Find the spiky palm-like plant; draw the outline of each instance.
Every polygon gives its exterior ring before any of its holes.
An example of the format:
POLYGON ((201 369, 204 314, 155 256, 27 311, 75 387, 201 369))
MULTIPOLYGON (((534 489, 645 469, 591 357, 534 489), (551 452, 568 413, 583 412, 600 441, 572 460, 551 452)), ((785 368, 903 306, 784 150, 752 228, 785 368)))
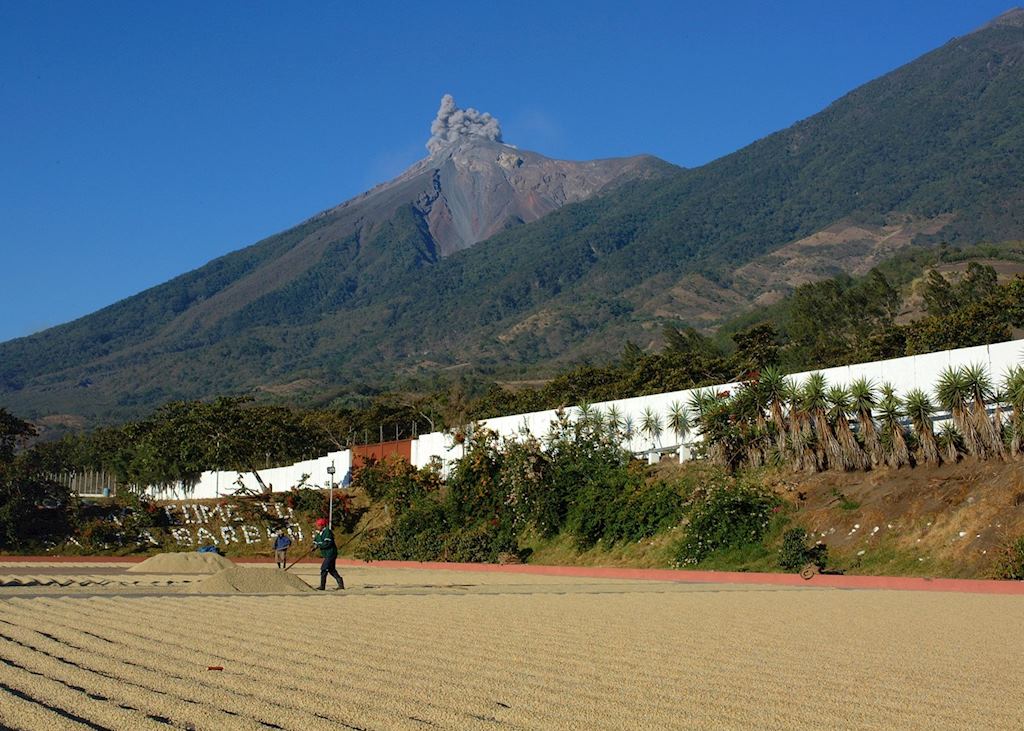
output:
POLYGON ((877 403, 877 396, 874 384, 870 379, 862 377, 855 380, 850 386, 851 407, 857 418, 859 431, 862 437, 863 445, 871 464, 881 464, 884 460, 873 411, 877 403))
POLYGON ((791 380, 787 381, 788 390, 787 397, 789 416, 788 445, 791 462, 793 469, 817 471, 821 469, 819 454, 810 416, 804 405, 802 389, 791 380))
POLYGON ((670 404, 667 416, 667 427, 675 436, 676 440, 679 445, 679 461, 683 462, 683 443, 690 432, 691 428, 691 423, 689 413, 684 405, 680 401, 675 401, 670 404))
POLYGON ((785 419, 785 408, 791 389, 789 382, 781 370, 775 367, 767 367, 761 372, 760 385, 769 410, 774 429, 775 443, 780 456, 785 454, 786 448, 787 425, 785 419))
POLYGON ((630 446, 636 434, 636 426, 635 421, 632 415, 628 414, 623 417, 622 422, 621 432, 628 445, 629 443, 630 446))
POLYGON ((731 397, 717 393, 711 389, 700 389, 690 394, 689 405, 695 413, 695 425, 705 441, 707 457, 713 463, 732 468, 735 464, 737 449, 732 430, 724 427, 732 421, 730 412, 731 397))
POLYGON ((827 397, 827 383, 824 375, 819 372, 815 372, 810 374, 802 389, 803 408, 809 415, 818 444, 818 462, 823 467, 828 466, 843 467, 843 455, 841 446, 835 435, 828 418, 829 403, 827 397))
POLYGON ((935 407, 929 395, 918 387, 907 392, 904 398, 905 413, 909 418, 915 430, 920 447, 921 458, 926 464, 939 464, 941 460, 939 446, 933 430, 932 417, 935 407))
POLYGON ((983 448, 975 425, 968 412, 968 401, 971 395, 971 388, 963 369, 949 366, 940 373, 936 386, 936 392, 940 407, 949 412, 953 423, 962 438, 967 452, 976 456, 983 448))
POLYGON ((969 391, 969 402, 970 418, 974 425, 979 438, 980 450, 980 456, 992 455, 1003 457, 1003 447, 1001 439, 987 411, 987 402, 994 397, 992 381, 986 369, 981 363, 968 365, 963 370, 964 378, 969 391))
POLYGON ((667 414, 667 427, 675 436, 680 443, 688 436, 692 427, 689 414, 685 406, 680 401, 675 401, 670 404, 667 414))
POLYGON ((994 407, 991 419, 995 436, 1000 446, 1000 456, 1005 458, 1008 447, 1008 440, 1011 435, 1006 423, 1006 419, 1005 406, 1008 402, 1008 394, 1002 387, 994 387, 992 397, 994 407))
POLYGON ((623 416, 620 409, 614 404, 611 404, 608 408, 605 414, 606 423, 615 431, 619 431, 623 428, 624 424, 623 416))
POLYGON ((647 405, 642 412, 640 422, 640 432, 652 440, 652 447, 659 440, 663 431, 663 427, 660 415, 651 407, 647 405))
POLYGON ((952 422, 948 421, 942 424, 939 431, 937 442, 940 451, 944 460, 949 463, 956 463, 960 458, 964 450, 963 440, 961 435, 952 422))
POLYGON ((733 421, 736 425, 742 441, 743 458, 749 466, 756 467, 763 465, 767 459, 770 451, 770 444, 768 424, 765 418, 765 410, 767 406, 763 393, 758 382, 743 383, 737 390, 730 401, 730 407, 733 421))
POLYGON ((1011 407, 1012 411, 1010 419, 1011 438, 1009 444, 1010 454, 1015 457, 1021 454, 1024 437, 1024 369, 1020 366, 1014 366, 1009 369, 1004 377, 1003 384, 1007 402, 1011 407))
POLYGON ((911 464, 911 458, 902 421, 904 414, 901 402, 892 385, 884 383, 881 388, 882 396, 877 406, 877 411, 881 432, 880 436, 887 464, 897 468, 911 464))
POLYGON ((717 397, 713 390, 708 388, 694 390, 690 395, 688 404, 691 410, 697 414, 698 418, 717 402, 717 397))
POLYGON ((843 465, 845 469, 867 469, 870 465, 870 461, 857 441, 849 422, 854 412, 852 399, 849 389, 837 385, 830 387, 825 394, 829 404, 828 416, 834 425, 836 437, 841 447, 843 465))

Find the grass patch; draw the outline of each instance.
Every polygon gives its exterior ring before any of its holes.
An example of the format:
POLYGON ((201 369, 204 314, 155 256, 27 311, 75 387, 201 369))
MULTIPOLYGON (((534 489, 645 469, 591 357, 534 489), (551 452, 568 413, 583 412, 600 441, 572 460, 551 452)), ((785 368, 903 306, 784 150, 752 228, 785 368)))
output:
POLYGON ((552 538, 543 538, 531 530, 520 538, 520 547, 532 551, 528 563, 543 565, 601 566, 647 568, 667 568, 671 566, 671 552, 679 532, 671 529, 658 535, 634 542, 620 542, 607 547, 600 543, 585 551, 578 550, 575 538, 569 534, 561 533, 552 538))
POLYGON ((974 577, 974 571, 946 559, 938 559, 921 550, 900 548, 888 540, 882 540, 878 544, 862 548, 835 551, 831 564, 847 573, 857 575, 876 575, 930 577, 937 576, 953 578, 974 577))

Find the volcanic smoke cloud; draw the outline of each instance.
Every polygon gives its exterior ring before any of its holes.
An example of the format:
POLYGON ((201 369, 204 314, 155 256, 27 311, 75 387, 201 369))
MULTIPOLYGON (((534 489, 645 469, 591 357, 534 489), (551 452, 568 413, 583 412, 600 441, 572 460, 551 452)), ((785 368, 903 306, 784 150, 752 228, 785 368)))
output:
POLYGON ((431 125, 431 136, 426 145, 429 152, 433 154, 464 137, 481 137, 485 139, 498 142, 502 141, 500 124, 497 118, 486 112, 480 112, 473 108, 461 109, 457 107, 452 95, 444 94, 437 115, 431 125))

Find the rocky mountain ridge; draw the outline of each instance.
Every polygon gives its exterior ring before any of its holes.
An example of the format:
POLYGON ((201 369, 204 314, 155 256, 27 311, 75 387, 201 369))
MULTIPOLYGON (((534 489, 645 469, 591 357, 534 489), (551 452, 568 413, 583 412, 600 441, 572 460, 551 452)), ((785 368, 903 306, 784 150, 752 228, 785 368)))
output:
POLYGON ((538 378, 579 361, 613 359, 627 340, 655 348, 663 325, 709 327, 757 303, 768 304, 800 282, 863 269, 905 247, 1024 240, 1024 12, 1015 11, 843 96, 817 114, 700 168, 682 170, 650 158, 565 164, 504 144, 496 118, 444 101, 432 130, 428 157, 392 181, 286 231, 72 323, 0 345, 0 404, 29 418, 71 414, 96 422, 124 419, 166 400, 236 393, 283 394, 306 401, 460 374, 538 378))

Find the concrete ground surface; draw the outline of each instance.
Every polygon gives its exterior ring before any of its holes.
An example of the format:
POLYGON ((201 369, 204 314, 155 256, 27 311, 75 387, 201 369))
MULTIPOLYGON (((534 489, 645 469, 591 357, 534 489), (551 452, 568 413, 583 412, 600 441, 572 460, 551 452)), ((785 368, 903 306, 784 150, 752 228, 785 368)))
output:
MULTIPOLYGON (((33 565, 31 575, 101 577, 108 583, 0 587, 0 726, 21 729, 500 729, 1024 729, 1024 597, 1002 595, 618 579, 505 572, 363 566, 341 566, 349 589, 306 595, 197 595, 159 575, 124 574, 140 584, 116 583, 119 576, 87 562, 33 565)), ((291 570, 315 585, 317 565, 301 564, 291 570)), ((19 567, 0 563, 1 577, 19 567)))

